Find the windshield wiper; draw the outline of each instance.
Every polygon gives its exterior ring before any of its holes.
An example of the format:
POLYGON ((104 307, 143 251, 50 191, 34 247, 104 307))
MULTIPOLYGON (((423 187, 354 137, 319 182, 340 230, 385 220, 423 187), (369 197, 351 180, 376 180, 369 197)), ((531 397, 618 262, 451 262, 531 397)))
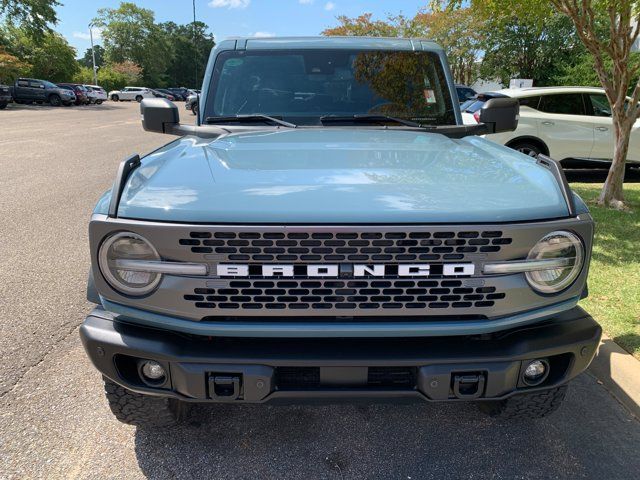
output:
POLYGON ((296 128, 297 125, 269 116, 261 114, 249 114, 245 115, 221 116, 208 117, 204 120, 206 124, 235 123, 256 123, 254 122, 270 123, 290 128, 296 128))
POLYGON ((421 124, 411 121, 386 115, 376 114, 357 114, 353 115, 344 115, 346 116, 331 115, 321 116, 320 119, 321 123, 375 123, 379 124, 390 123, 395 123, 406 126, 413 127, 422 127, 421 124))

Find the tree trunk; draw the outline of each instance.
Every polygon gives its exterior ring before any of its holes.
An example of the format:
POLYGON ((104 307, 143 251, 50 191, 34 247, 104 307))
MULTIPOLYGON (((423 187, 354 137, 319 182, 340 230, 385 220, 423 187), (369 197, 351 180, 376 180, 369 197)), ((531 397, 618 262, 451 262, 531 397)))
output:
POLYGON ((613 121, 614 137, 614 152, 612 164, 610 168, 604 185, 598 200, 599 205, 621 208, 624 202, 623 187, 625 172, 625 161, 628 153, 630 134, 633 124, 633 119, 629 117, 625 118, 625 113, 617 114, 614 111, 613 121))

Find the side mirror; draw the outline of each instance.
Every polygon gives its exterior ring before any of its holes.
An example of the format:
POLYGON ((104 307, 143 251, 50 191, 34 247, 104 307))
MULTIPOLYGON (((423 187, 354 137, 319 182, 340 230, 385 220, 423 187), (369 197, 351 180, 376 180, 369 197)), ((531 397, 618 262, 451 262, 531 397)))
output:
POLYGON ((144 130, 159 133, 171 133, 172 128, 178 126, 180 121, 178 107, 170 101, 164 98, 149 98, 143 99, 140 105, 140 110, 142 118, 142 123, 144 130))
POLYGON ((519 115, 519 103, 517 99, 513 98, 493 98, 484 103, 480 111, 479 123, 484 124, 487 130, 487 134, 499 133, 503 132, 512 131, 516 129, 518 125, 519 115))

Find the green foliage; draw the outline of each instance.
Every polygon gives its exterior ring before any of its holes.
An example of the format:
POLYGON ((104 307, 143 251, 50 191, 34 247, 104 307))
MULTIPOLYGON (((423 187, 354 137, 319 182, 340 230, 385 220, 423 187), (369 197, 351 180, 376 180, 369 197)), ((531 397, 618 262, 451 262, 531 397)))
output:
POLYGON ((213 34, 207 32, 207 25, 201 22, 184 25, 178 25, 173 22, 167 22, 159 25, 169 43, 172 55, 166 70, 166 86, 184 86, 198 89, 202 83, 209 54, 214 45, 213 34))
POLYGON ((640 273, 640 187, 640 183, 625 183, 627 203, 630 210, 620 211, 598 206, 596 202, 603 184, 593 184, 583 183, 570 185, 588 204, 596 225, 593 253, 589 275, 589 297, 581 302, 582 306, 594 316, 604 329, 617 343, 640 359, 640 273))
POLYGON ((142 67, 144 83, 151 85, 159 85, 164 83, 165 72, 172 55, 168 41, 161 28, 155 23, 153 11, 139 7, 133 3, 123 2, 117 9, 107 8, 99 9, 94 23, 103 29, 102 35, 108 61, 112 63, 132 62, 142 67))
POLYGON ((569 67, 586 51, 576 34, 575 29, 570 19, 557 13, 550 13, 544 17, 513 15, 502 16, 489 14, 485 17, 482 30, 483 37, 484 57, 481 64, 480 73, 483 78, 497 78, 507 85, 510 78, 529 78, 534 80, 534 85, 541 86, 553 85, 560 72, 569 67))
POLYGON ((62 5, 56 0, 0 0, 0 19, 5 18, 9 25, 20 28, 30 36, 38 38, 42 35, 51 31, 49 24, 57 24, 57 17, 55 7, 62 5))
POLYGON ((133 86, 140 85, 142 80, 141 75, 141 68, 131 62, 121 62, 123 63, 107 64, 98 71, 98 84, 103 87, 106 91, 123 89, 126 86, 133 86))
MULTIPOLYGON (((579 82, 580 85, 602 87, 597 74, 593 57, 589 53, 584 53, 569 64, 563 65, 554 80, 557 85, 575 85, 579 82)), ((629 66, 630 68, 640 72, 640 53, 633 53, 630 55, 629 66)), ((631 95, 635 85, 640 79, 636 78, 635 82, 631 82, 627 95, 631 95)), ((608 58, 605 62, 606 68, 612 69, 612 61, 608 58)))
MULTIPOLYGON (((99 68, 103 66, 105 62, 105 49, 100 45, 95 45, 94 47, 95 59, 96 67, 99 68)), ((84 56, 78 60, 82 66, 92 68, 93 65, 92 60, 92 51, 89 47, 85 52, 84 56)))
POLYGON ((92 69, 84 66, 80 66, 78 70, 73 77, 72 81, 75 83, 86 84, 93 84, 94 80, 93 79, 93 74, 92 69))
POLYGON ((14 82, 16 78, 25 75, 25 73, 29 71, 31 65, 21 61, 16 57, 7 52, 4 47, 0 47, 0 84, 10 84, 14 82))
POLYGON ((74 48, 70 46, 64 37, 56 32, 45 32, 39 37, 32 36, 27 30, 11 27, 7 27, 3 35, 10 46, 7 51, 25 63, 31 66, 21 74, 57 82, 70 81, 79 68, 75 58, 76 52, 74 48))

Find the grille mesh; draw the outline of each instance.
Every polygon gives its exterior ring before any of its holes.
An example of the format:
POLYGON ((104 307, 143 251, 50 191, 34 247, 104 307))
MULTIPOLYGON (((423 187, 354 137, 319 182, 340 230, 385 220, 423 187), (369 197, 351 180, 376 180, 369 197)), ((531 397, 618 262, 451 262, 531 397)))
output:
POLYGON ((464 280, 373 280, 369 279, 355 280, 315 280, 299 279, 277 280, 248 279, 246 280, 230 280, 227 285, 216 288, 196 288, 192 293, 184 295, 184 299, 194 304, 196 308, 228 310, 249 309, 253 310, 312 309, 362 310, 425 309, 467 308, 476 307, 481 308, 492 307, 496 301, 505 298, 505 293, 499 292, 492 286, 468 286, 464 280))
POLYGON ((181 238, 177 241, 182 248, 188 248, 193 253, 212 255, 217 261, 244 262, 341 262, 345 261, 362 262, 395 262, 461 260, 468 254, 482 254, 499 252, 503 246, 511 244, 512 239, 504 236, 502 231, 447 231, 429 232, 425 231, 363 232, 288 232, 219 232, 191 231, 188 238, 181 238))

